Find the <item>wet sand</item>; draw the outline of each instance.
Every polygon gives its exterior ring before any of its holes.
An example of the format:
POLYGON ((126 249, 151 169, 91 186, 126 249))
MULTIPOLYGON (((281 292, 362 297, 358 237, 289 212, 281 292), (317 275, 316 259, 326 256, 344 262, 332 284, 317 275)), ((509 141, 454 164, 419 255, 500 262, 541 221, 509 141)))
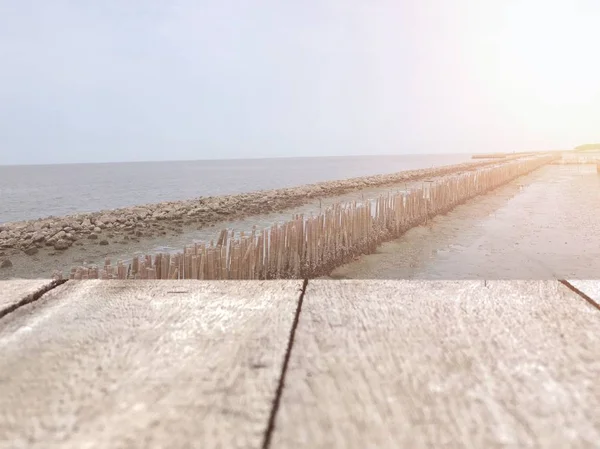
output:
POLYGON ((274 223, 289 221, 294 214, 317 214, 332 204, 376 198, 383 193, 406 191, 423 187, 423 181, 414 181, 397 184, 363 189, 339 195, 306 200, 305 204, 275 212, 249 216, 236 220, 222 221, 211 226, 200 226, 196 223, 186 224, 179 224, 164 222, 160 223, 163 229, 154 235, 145 234, 141 237, 132 236, 128 240, 124 240, 122 235, 113 235, 110 230, 102 230, 97 240, 80 239, 66 251, 57 251, 50 247, 40 247, 37 254, 30 256, 19 250, 0 250, 0 260, 9 258, 13 267, 0 269, 0 280, 18 278, 30 279, 51 277, 54 270, 62 270, 65 275, 71 267, 85 263, 102 265, 105 258, 109 256, 113 261, 122 260, 127 263, 135 255, 141 255, 180 251, 184 246, 199 242, 209 242, 217 239, 221 229, 232 229, 238 232, 251 232, 253 226, 262 229, 269 227, 274 223), (103 238, 111 243, 105 246, 97 244, 103 238))
MULTIPOLYGON (((62 270, 63 274, 67 273, 71 267, 85 263, 102 265, 105 257, 110 257, 113 261, 122 260, 126 262, 136 255, 140 255, 180 251, 184 246, 199 242, 208 242, 217 238, 220 230, 224 228, 240 231, 250 232, 253 226, 262 229, 270 226, 274 223, 287 221, 295 214, 316 214, 331 204, 376 198, 383 193, 410 190, 423 187, 423 179, 416 181, 411 181, 368 188, 357 189, 341 194, 318 198, 306 199, 303 204, 269 213, 265 213, 217 223, 210 225, 194 223, 173 223, 166 221, 155 223, 161 228, 151 233, 142 228, 142 236, 115 234, 111 229, 105 229, 100 232, 97 240, 80 239, 66 251, 58 251, 51 247, 40 246, 38 254, 28 255, 19 250, 0 250, 0 260, 8 258, 12 262, 12 267, 0 269, 0 279, 23 278, 50 278, 55 270, 62 270), (98 245, 103 238, 108 241, 109 245, 98 245)), ((405 236, 415 235, 416 241, 408 251, 416 254, 427 250, 419 234, 423 228, 410 230, 405 236)), ((359 274, 353 277, 375 278, 382 273, 375 274, 359 274)), ((378 254, 387 251, 389 243, 378 249, 378 254)), ((336 270, 332 276, 345 277, 336 270)), ((394 273, 381 277, 393 279, 394 273)), ((426 179, 442 179, 443 175, 426 179)), ((360 261, 370 260, 368 255, 360 261)), ((402 279, 407 275, 397 275, 402 279)), ((475 202, 482 201, 476 198, 475 202)))
POLYGON ((199 198, 186 201, 160 203, 129 208, 63 217, 55 217, 23 222, 0 224, 0 279, 52 277, 54 270, 68 271, 71 267, 86 262, 90 264, 102 264, 105 257, 126 262, 136 255, 179 251, 184 245, 216 239, 220 230, 226 228, 238 231, 250 231, 255 224, 259 230, 278 222, 289 221, 293 214, 319 213, 322 208, 334 203, 372 198, 389 191, 398 191, 421 186, 424 180, 433 179, 504 163, 523 156, 514 155, 503 161, 490 160, 400 172, 386 175, 379 175, 318 183, 290 188, 220 197, 199 198))
POLYGON ((504 186, 487 195, 479 197, 456 208, 446 215, 436 217, 427 225, 411 229, 400 238, 382 245, 377 252, 334 270, 329 278, 340 279, 553 279, 559 278, 600 279, 600 178, 594 166, 563 166, 549 165, 504 186))

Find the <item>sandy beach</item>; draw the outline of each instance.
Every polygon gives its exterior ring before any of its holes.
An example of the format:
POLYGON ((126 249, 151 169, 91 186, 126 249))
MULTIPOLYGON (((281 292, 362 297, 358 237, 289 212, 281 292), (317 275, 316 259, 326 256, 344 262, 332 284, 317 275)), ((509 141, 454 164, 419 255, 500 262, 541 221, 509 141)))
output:
POLYGON ((380 246, 377 252, 334 270, 330 277, 336 279, 563 279, 600 279, 600 176, 593 165, 565 166, 549 165, 456 208, 444 216, 437 216, 426 225, 411 229, 400 238, 380 246))
POLYGON ((195 242, 208 242, 217 237, 219 230, 224 228, 247 232, 254 226, 265 228, 276 222, 288 221, 293 214, 316 214, 331 204, 378 197, 382 193, 399 191, 421 187, 424 180, 440 179, 448 175, 475 170, 482 167, 501 164, 516 157, 511 157, 502 162, 496 160, 401 172, 396 174, 349 179, 255 193, 159 204, 73 216, 6 224, 0 227, 0 262, 9 261, 0 271, 0 279, 51 277, 54 270, 68 271, 71 267, 82 263, 101 264, 105 258, 128 260, 135 255, 179 250, 185 245, 195 242))

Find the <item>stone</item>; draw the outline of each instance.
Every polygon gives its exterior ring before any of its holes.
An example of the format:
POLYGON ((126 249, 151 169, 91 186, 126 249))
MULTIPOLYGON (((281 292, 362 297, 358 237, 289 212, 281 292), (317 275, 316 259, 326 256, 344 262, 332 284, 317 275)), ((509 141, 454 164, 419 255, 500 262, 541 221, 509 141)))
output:
POLYGON ((97 233, 99 233, 103 230, 101 228, 96 226, 97 227, 94 227, 93 231, 97 233))
POLYGON ((115 216, 104 214, 97 219, 101 222, 107 224, 111 224, 118 220, 117 219, 115 216))
POLYGON ((61 230, 52 237, 53 239, 58 240, 62 239, 68 234, 63 230, 61 230))
POLYGON ((83 220, 81 224, 84 227, 90 227, 92 225, 90 220, 91 219, 87 218, 83 220))
POLYGON ((16 238, 10 238, 6 240, 5 240, 0 246, 7 248, 12 248, 16 246, 18 242, 16 238))
POLYGON ((31 256, 37 254, 39 251, 40 250, 36 247, 30 247, 26 249, 23 252, 27 255, 31 256))
POLYGON ((68 249, 71 245, 72 244, 71 242, 66 240, 60 239, 54 245, 54 249, 57 250, 64 250, 68 249))
POLYGON ((99 245, 105 246, 110 244, 109 243, 107 240, 102 240, 99 243, 99 245))
POLYGON ((39 231, 35 233, 34 233, 32 237, 32 241, 35 243, 40 242, 45 240, 46 236, 45 232, 39 231))
POLYGON ((90 234, 88 237, 88 239, 92 240, 96 240, 98 239, 98 235, 96 234, 90 234))
POLYGON ((6 259, 1 262, 0 263, 0 269, 3 269, 10 268, 13 266, 12 262, 8 259, 6 259))

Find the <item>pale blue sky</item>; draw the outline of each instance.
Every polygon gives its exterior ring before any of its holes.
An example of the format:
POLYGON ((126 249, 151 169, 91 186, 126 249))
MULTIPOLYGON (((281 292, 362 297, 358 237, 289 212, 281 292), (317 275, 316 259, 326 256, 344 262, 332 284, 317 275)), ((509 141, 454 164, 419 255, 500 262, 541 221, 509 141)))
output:
POLYGON ((600 4, 597 0, 305 0, 301 1, 183 0, 0 0, 0 164, 77 162, 445 152, 501 151, 562 148, 600 139, 600 59, 597 51, 600 4))

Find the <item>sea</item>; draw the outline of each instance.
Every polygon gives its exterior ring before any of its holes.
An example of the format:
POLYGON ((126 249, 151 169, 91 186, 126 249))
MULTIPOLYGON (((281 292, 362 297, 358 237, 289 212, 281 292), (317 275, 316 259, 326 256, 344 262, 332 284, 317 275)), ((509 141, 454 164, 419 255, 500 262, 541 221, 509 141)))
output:
POLYGON ((191 199, 206 196, 216 196, 295 186, 325 181, 389 173, 463 163, 471 160, 471 154, 430 154, 426 155, 401 155, 285 158, 189 161, 38 165, 0 166, 0 223, 76 214, 158 202, 191 199))

